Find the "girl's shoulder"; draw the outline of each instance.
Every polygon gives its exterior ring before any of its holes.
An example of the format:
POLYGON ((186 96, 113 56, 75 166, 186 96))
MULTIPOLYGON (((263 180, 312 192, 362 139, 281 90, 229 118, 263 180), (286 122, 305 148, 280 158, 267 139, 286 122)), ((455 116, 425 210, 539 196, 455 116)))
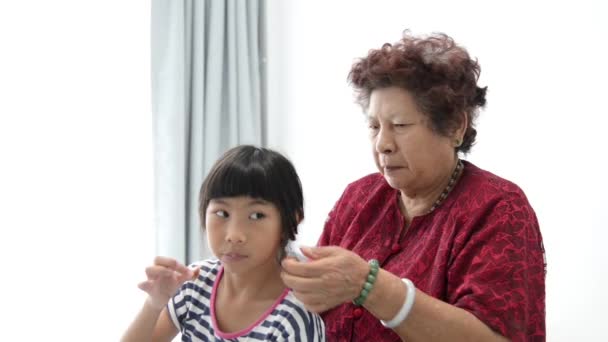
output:
POLYGON ((196 267, 200 268, 199 279, 202 278, 213 280, 217 277, 221 267, 221 264, 219 260, 215 258, 211 258, 193 262, 189 266, 189 268, 196 268, 196 267))
POLYGON ((277 320, 276 324, 281 325, 284 329, 292 334, 300 336, 303 340, 312 341, 325 341, 325 325, 320 315, 307 310, 302 302, 295 297, 292 290, 289 290, 287 294, 275 310, 273 310, 277 316, 275 319, 277 320))
POLYGON ((201 260, 190 263, 190 267, 194 267, 198 266, 210 268, 219 268, 220 264, 220 261, 216 258, 210 258, 202 260, 201 260))
POLYGON ((293 317, 307 318, 317 316, 317 314, 308 311, 305 307, 303 303, 294 295, 292 290, 288 290, 282 301, 278 305, 277 309, 282 310, 289 313, 293 317))

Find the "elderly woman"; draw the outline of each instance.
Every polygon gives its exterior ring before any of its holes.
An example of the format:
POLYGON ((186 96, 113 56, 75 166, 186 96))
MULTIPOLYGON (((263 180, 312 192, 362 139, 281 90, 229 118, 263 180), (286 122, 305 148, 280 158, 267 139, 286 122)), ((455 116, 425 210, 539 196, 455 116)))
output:
POLYGON ((283 260, 283 280, 310 310, 323 313, 329 341, 530 341, 543 341, 545 337, 545 266, 542 239, 535 213, 522 190, 515 184, 458 158, 471 149, 476 137, 475 120, 479 110, 486 102, 486 89, 477 85, 480 67, 465 50, 444 34, 417 38, 406 32, 401 40, 393 45, 385 44, 354 64, 348 77, 356 91, 357 99, 367 116, 372 153, 379 172, 364 177, 349 184, 329 215, 317 248, 302 248, 310 260, 305 263, 290 259, 283 260))

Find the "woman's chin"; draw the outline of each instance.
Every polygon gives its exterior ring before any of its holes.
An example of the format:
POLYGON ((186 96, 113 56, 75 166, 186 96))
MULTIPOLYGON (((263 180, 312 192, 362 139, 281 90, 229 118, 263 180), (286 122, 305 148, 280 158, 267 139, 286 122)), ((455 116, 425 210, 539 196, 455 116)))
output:
POLYGON ((403 187, 404 183, 404 181, 399 177, 395 177, 389 174, 385 173, 383 173, 383 175, 386 181, 391 187, 396 189, 400 189, 403 187))

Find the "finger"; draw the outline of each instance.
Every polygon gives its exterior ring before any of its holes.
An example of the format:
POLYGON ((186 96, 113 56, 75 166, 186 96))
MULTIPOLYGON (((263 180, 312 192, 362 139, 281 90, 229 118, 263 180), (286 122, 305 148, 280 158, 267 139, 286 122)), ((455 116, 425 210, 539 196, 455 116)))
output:
POLYGON ((171 269, 167 268, 163 266, 150 266, 146 268, 146 275, 151 279, 157 279, 163 277, 172 277, 176 273, 171 269))
POLYGON ((152 289, 153 285, 153 282, 149 280, 147 281, 145 281, 138 284, 138 288, 145 292, 149 293, 152 289))
POLYGON ((327 261, 322 259, 323 260, 311 260, 307 262, 300 262, 296 260, 292 259, 284 259, 281 264, 284 271, 290 274, 297 276, 306 278, 310 278, 319 277, 325 273, 327 269, 327 261))
POLYGON ((331 309, 331 307, 324 303, 319 303, 315 304, 305 305, 308 311, 319 314, 321 314, 326 311, 330 309, 331 309))
POLYGON ((177 273, 178 277, 178 282, 181 283, 188 281, 193 281, 197 279, 200 273, 200 266, 198 266, 192 269, 188 268, 186 273, 177 273))
POLYGON ((184 265, 180 263, 176 260, 172 258, 160 256, 157 256, 154 261, 154 264, 159 266, 163 266, 171 269, 183 274, 189 274, 189 269, 184 265))
POLYGON ((285 272, 281 272, 281 277, 286 286, 296 291, 303 292, 313 292, 318 291, 323 289, 323 280, 320 278, 307 278, 298 276, 285 272))
POLYGON ((284 260, 288 259, 293 260, 297 262, 298 261, 296 257, 289 255, 288 255, 282 260, 284 260))
POLYGON ((314 300, 310 297, 309 297, 302 293, 296 292, 294 291, 293 293, 295 297, 303 303, 307 310, 308 310, 315 313, 321 313, 329 309, 331 307, 325 302, 327 301, 319 300, 314 300))
POLYGON ((191 279, 194 280, 195 280, 199 277, 200 273, 200 267, 201 266, 197 267, 193 270, 191 279))
POLYGON ((301 292, 297 292, 298 294, 298 298, 304 303, 306 303, 310 305, 317 305, 321 303, 323 303, 327 301, 327 297, 317 294, 319 293, 311 293, 313 292, 307 293, 301 292))
POLYGON ((327 257, 332 256, 338 253, 343 250, 341 247, 333 246, 324 246, 320 247, 301 247, 301 251, 308 257, 312 259, 318 259, 327 257))
POLYGON ((178 263, 177 260, 174 259, 169 257, 161 256, 156 256, 154 259, 154 265, 159 265, 164 266, 170 268, 174 268, 177 263, 178 263))
POLYGON ((190 268, 178 262, 173 269, 177 272, 184 275, 188 275, 191 278, 194 270, 193 268, 190 268))

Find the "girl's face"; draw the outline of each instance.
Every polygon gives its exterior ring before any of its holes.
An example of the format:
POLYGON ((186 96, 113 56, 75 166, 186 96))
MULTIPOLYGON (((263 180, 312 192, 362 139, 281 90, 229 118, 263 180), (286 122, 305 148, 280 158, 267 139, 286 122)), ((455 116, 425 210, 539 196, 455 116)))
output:
POLYGON ((226 272, 241 273, 278 267, 277 256, 280 245, 282 229, 280 212, 276 206, 269 202, 247 196, 217 198, 210 201, 206 211, 206 227, 209 245, 215 256, 221 261, 226 272))

